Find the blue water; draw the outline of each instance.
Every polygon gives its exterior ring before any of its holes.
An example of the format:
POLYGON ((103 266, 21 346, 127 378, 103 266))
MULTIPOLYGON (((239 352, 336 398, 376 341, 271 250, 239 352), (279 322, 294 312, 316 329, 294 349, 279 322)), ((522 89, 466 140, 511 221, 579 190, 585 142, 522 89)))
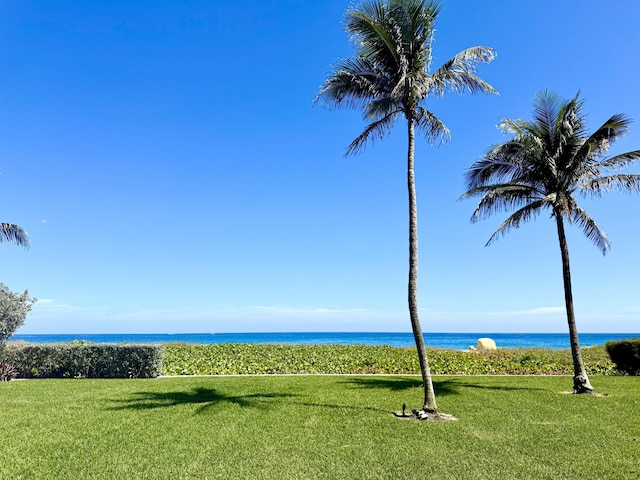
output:
MULTIPOLYGON (((164 343, 179 342, 201 344, 241 343, 314 344, 344 344, 387 345, 401 347, 413 346, 414 342, 412 333, 367 333, 355 332, 317 333, 231 333, 171 334, 66 334, 14 335, 11 340, 19 340, 36 343, 55 343, 85 340, 94 343, 164 343)), ((570 348, 568 334, 546 333, 542 334, 508 333, 425 333, 425 343, 430 347, 457 350, 466 350, 471 345, 476 345, 478 338, 487 337, 494 339, 498 347, 507 348, 533 348, 566 349, 570 348)), ((580 335, 581 346, 604 345, 606 341, 640 337, 640 334, 622 334, 590 333, 580 335)))

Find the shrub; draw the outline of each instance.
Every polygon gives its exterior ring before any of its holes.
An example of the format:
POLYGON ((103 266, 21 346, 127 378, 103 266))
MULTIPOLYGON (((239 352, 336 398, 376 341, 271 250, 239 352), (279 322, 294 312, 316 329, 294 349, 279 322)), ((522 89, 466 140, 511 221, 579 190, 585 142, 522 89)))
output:
POLYGON ((611 341, 606 343, 606 349, 611 359, 615 364, 617 369, 631 375, 640 375, 640 338, 617 341, 611 341))
POLYGON ((21 325, 23 325, 27 315, 36 299, 29 297, 27 290, 21 294, 14 293, 5 285, 0 282, 0 354, 7 343, 6 342, 21 325))
POLYGON ((14 379, 17 375, 17 370, 13 367, 12 366, 5 363, 0 363, 0 381, 9 381, 14 379))
POLYGON ((164 350, 162 345, 126 345, 73 343, 71 344, 9 344, 6 353, 6 357, 15 368, 20 378, 153 378, 161 375, 164 350))
MULTIPOLYGON (((404 348, 384 346, 344 345, 283 345, 261 344, 223 344, 201 345, 172 343, 166 345, 166 352, 163 364, 163 374, 169 375, 275 374, 415 374, 420 372, 417 354, 414 347, 404 348)), ((502 349, 492 352, 475 352, 429 349, 429 357, 432 373, 440 375, 526 374, 569 375, 574 371, 570 350, 518 349, 502 349)), ((612 374, 615 366, 609 360, 603 346, 583 349, 583 356, 588 374, 612 374)))

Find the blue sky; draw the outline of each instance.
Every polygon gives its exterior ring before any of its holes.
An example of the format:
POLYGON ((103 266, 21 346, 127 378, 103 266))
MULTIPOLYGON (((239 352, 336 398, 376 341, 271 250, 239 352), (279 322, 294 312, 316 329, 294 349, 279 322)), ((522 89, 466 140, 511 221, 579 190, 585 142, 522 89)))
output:
MULTIPOLYGON (((408 249, 404 127, 399 123, 391 136, 357 156, 343 158, 345 148, 365 126, 358 112, 314 107, 311 102, 334 62, 353 53, 341 23, 348 0, 248 0, 244 2, 94 1, 49 1, 0 2, 0 155, 1 220, 21 224, 29 233, 32 245, 28 251, 9 244, 0 244, 0 280, 16 292, 26 289, 39 300, 19 333, 80 333, 298 331, 410 331, 405 295, 408 249)), ((452 131, 452 141, 439 148, 419 139, 416 152, 420 234, 420 307, 425 332, 566 332, 560 258, 553 222, 543 216, 485 248, 486 240, 504 217, 498 216, 475 225, 468 223, 475 203, 457 200, 464 189, 463 171, 491 145, 506 140, 495 126, 502 118, 529 117, 534 92, 546 87, 568 98, 581 91, 592 130, 618 111, 640 121, 640 98, 636 93, 640 5, 627 0, 576 2, 488 0, 484 2, 445 0, 436 30, 434 68, 464 48, 483 44, 497 49, 498 58, 478 73, 500 92, 500 96, 447 95, 426 104, 452 131)), ((582 202, 610 236, 613 250, 605 257, 574 229, 569 236, 578 327, 581 332, 639 332, 639 196, 614 194, 582 202)), ((640 148, 640 125, 636 123, 629 135, 614 145, 611 154, 640 148)))

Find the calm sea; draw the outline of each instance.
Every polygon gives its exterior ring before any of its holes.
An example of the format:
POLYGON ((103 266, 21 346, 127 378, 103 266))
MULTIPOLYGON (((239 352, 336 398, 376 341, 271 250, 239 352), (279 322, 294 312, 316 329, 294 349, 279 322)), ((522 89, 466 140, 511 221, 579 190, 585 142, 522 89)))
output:
MULTIPOLYGON (((177 342, 201 344, 238 343, 313 344, 360 344, 367 345, 414 346, 412 333, 363 333, 359 332, 311 333, 303 333, 222 333, 182 334, 66 334, 14 335, 11 340, 19 340, 36 343, 51 343, 70 342, 76 340, 97 343, 166 343, 177 342)), ((445 349, 465 350, 472 345, 476 345, 478 338, 487 337, 494 339, 498 347, 509 348, 534 348, 565 349, 570 348, 568 334, 545 333, 541 334, 507 333, 427 333, 424 340, 428 346, 445 349)), ((604 345, 606 341, 640 337, 640 333, 628 334, 589 333, 580 335, 581 346, 604 345)))

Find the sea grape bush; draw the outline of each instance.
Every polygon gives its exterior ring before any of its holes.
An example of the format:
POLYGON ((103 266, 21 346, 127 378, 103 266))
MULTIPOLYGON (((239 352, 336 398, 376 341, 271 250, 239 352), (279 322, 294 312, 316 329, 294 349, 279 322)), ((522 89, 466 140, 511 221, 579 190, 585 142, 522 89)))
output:
POLYGON ((5 363, 0 363, 0 381, 9 381, 14 379, 17 375, 17 370, 12 366, 5 363))
POLYGON ((640 338, 618 341, 611 341, 606 343, 605 347, 611 359, 616 366, 617 369, 630 375, 640 375, 640 338))
MULTIPOLYGON (((401 348, 385 346, 345 345, 294 345, 228 344, 200 345, 174 343, 166 345, 162 374, 169 375, 279 374, 416 374, 420 373, 416 348, 401 348)), ((452 375, 521 374, 571 375, 573 371, 571 356, 569 350, 519 349, 500 349, 494 352, 471 352, 433 349, 429 353, 432 374, 452 375)), ((588 374, 614 374, 615 370, 603 347, 590 347, 582 350, 588 374)))
POLYGON ((29 344, 17 341, 15 345, 9 344, 6 353, 6 357, 15 368, 20 378, 151 378, 159 376, 162 370, 163 346, 159 345, 125 345, 81 343, 61 344, 29 344))

